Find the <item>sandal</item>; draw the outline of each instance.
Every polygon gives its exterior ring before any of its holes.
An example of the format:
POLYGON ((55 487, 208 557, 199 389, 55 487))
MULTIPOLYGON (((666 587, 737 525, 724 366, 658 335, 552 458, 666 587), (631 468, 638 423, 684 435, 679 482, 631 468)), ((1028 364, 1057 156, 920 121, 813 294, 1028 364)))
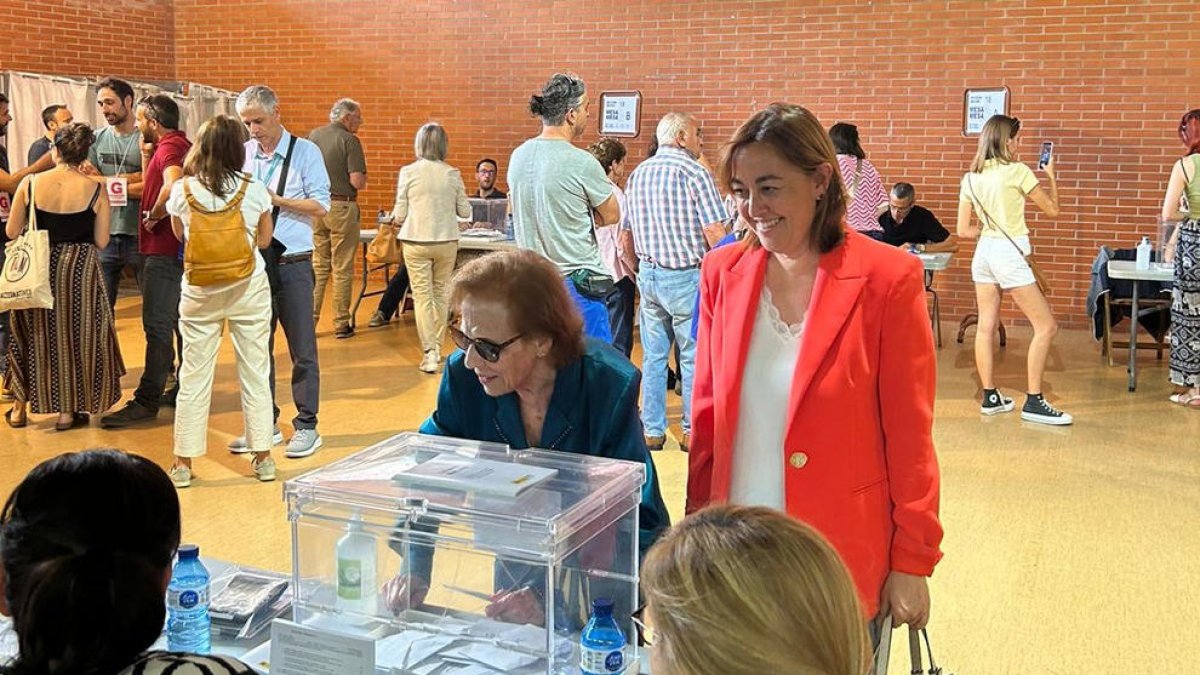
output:
POLYGON ((20 418, 16 421, 14 421, 13 416, 14 410, 10 409, 4 413, 4 417, 9 427, 16 429, 23 428, 27 426, 28 421, 26 412, 22 411, 20 418))
POLYGON ((55 423, 55 430, 60 432, 65 431, 79 427, 86 426, 90 423, 90 416, 86 413, 73 413, 70 421, 65 423, 60 420, 55 423))

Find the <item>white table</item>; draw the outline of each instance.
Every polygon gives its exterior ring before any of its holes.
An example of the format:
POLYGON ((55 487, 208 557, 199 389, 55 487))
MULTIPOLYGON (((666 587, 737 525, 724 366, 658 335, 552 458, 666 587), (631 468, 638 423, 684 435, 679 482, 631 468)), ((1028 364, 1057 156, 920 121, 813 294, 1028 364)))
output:
POLYGON ((1107 264, 1107 271, 1110 278, 1134 281, 1131 300, 1130 332, 1128 366, 1128 391, 1132 392, 1136 391, 1137 379, 1136 363, 1137 343, 1137 330, 1139 311, 1139 281, 1174 282, 1174 265, 1170 263, 1151 263, 1149 269, 1137 270, 1135 261, 1123 260, 1110 260, 1107 264))
MULTIPOLYGON (((378 235, 378 229, 361 229, 360 234, 361 264, 362 268, 361 277, 361 287, 351 310, 350 327, 355 328, 357 312, 364 298, 378 296, 386 292, 386 287, 391 279, 391 265, 385 264, 371 266, 367 257, 369 243, 378 235), (384 290, 368 291, 369 279, 369 274, 378 271, 382 271, 384 276, 384 290)), ((459 250, 471 252, 487 252, 512 249, 516 248, 515 242, 510 239, 487 239, 463 236, 459 241, 459 250)))
POLYGON ((942 345, 942 338, 940 326, 940 300, 938 294, 932 285, 935 272, 947 269, 953 256, 952 252, 938 252, 934 253, 920 253, 916 254, 921 260, 923 265, 925 278, 925 289, 932 297, 931 323, 936 339, 936 345, 939 349, 942 345))

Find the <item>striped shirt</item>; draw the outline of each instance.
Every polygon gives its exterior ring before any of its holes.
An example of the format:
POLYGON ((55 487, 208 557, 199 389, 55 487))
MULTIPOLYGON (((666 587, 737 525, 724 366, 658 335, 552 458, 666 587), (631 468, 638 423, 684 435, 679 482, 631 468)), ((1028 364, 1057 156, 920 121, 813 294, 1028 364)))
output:
POLYGON ((878 206, 888 201, 878 170, 867 160, 863 159, 860 167, 856 157, 838 154, 837 157, 844 186, 851 197, 847 205, 847 222, 850 228, 860 232, 873 231, 883 231, 878 221, 878 206))
POLYGON ((255 671, 247 665, 231 657, 152 651, 144 654, 134 663, 122 671, 121 675, 255 675, 255 671))
POLYGON ((635 250, 639 259, 668 269, 684 269, 698 266, 708 248, 702 228, 726 220, 726 212, 711 174, 684 149, 663 145, 655 156, 641 163, 632 173, 627 181, 626 200, 629 208, 628 223, 634 234, 635 250))

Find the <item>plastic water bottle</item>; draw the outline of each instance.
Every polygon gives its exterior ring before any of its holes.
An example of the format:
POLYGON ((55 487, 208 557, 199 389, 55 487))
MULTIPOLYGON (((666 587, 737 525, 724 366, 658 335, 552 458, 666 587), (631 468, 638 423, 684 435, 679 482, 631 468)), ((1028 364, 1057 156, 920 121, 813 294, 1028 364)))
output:
POLYGON ((507 213, 506 220, 505 234, 507 239, 512 240, 514 239, 514 230, 513 217, 511 213, 507 213))
POLYGON ((186 544, 179 547, 178 556, 168 588, 167 604, 168 608, 167 638, 169 651, 203 654, 209 654, 211 650, 211 623, 209 613, 209 592, 210 574, 199 559, 199 546, 192 544, 186 544))
POLYGON ((1148 270, 1150 267, 1150 262, 1152 246, 1149 238, 1144 236, 1136 248, 1135 268, 1138 270, 1148 270))
POLYGON ((581 633, 581 675, 609 675, 624 672, 626 638, 612 616, 613 603, 610 599, 598 598, 593 601, 591 618, 581 633))

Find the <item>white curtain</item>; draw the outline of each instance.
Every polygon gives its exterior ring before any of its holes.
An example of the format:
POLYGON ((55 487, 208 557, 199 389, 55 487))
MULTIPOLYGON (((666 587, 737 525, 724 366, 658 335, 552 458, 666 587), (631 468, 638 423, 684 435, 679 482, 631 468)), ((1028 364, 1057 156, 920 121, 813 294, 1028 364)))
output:
MULTIPOLYGON (((29 146, 46 132, 41 120, 41 110, 53 104, 64 104, 70 109, 76 121, 86 122, 97 129, 107 125, 96 104, 95 78, 74 78, 9 71, 0 73, 0 87, 8 96, 13 120, 8 127, 7 144, 10 167, 14 171, 25 167, 29 146)), ((129 80, 135 92, 135 101, 148 94, 163 93, 169 96, 180 106, 180 127, 193 141, 204 121, 217 114, 234 114, 235 93, 196 83, 188 83, 188 96, 172 91, 165 91, 158 86, 129 80)))
POLYGON ((41 119, 41 110, 53 104, 67 105, 77 121, 84 121, 95 126, 94 117, 98 116, 94 89, 86 80, 19 73, 8 73, 8 96, 13 119, 9 125, 7 142, 10 166, 13 171, 25 167, 29 147, 46 132, 41 119))

